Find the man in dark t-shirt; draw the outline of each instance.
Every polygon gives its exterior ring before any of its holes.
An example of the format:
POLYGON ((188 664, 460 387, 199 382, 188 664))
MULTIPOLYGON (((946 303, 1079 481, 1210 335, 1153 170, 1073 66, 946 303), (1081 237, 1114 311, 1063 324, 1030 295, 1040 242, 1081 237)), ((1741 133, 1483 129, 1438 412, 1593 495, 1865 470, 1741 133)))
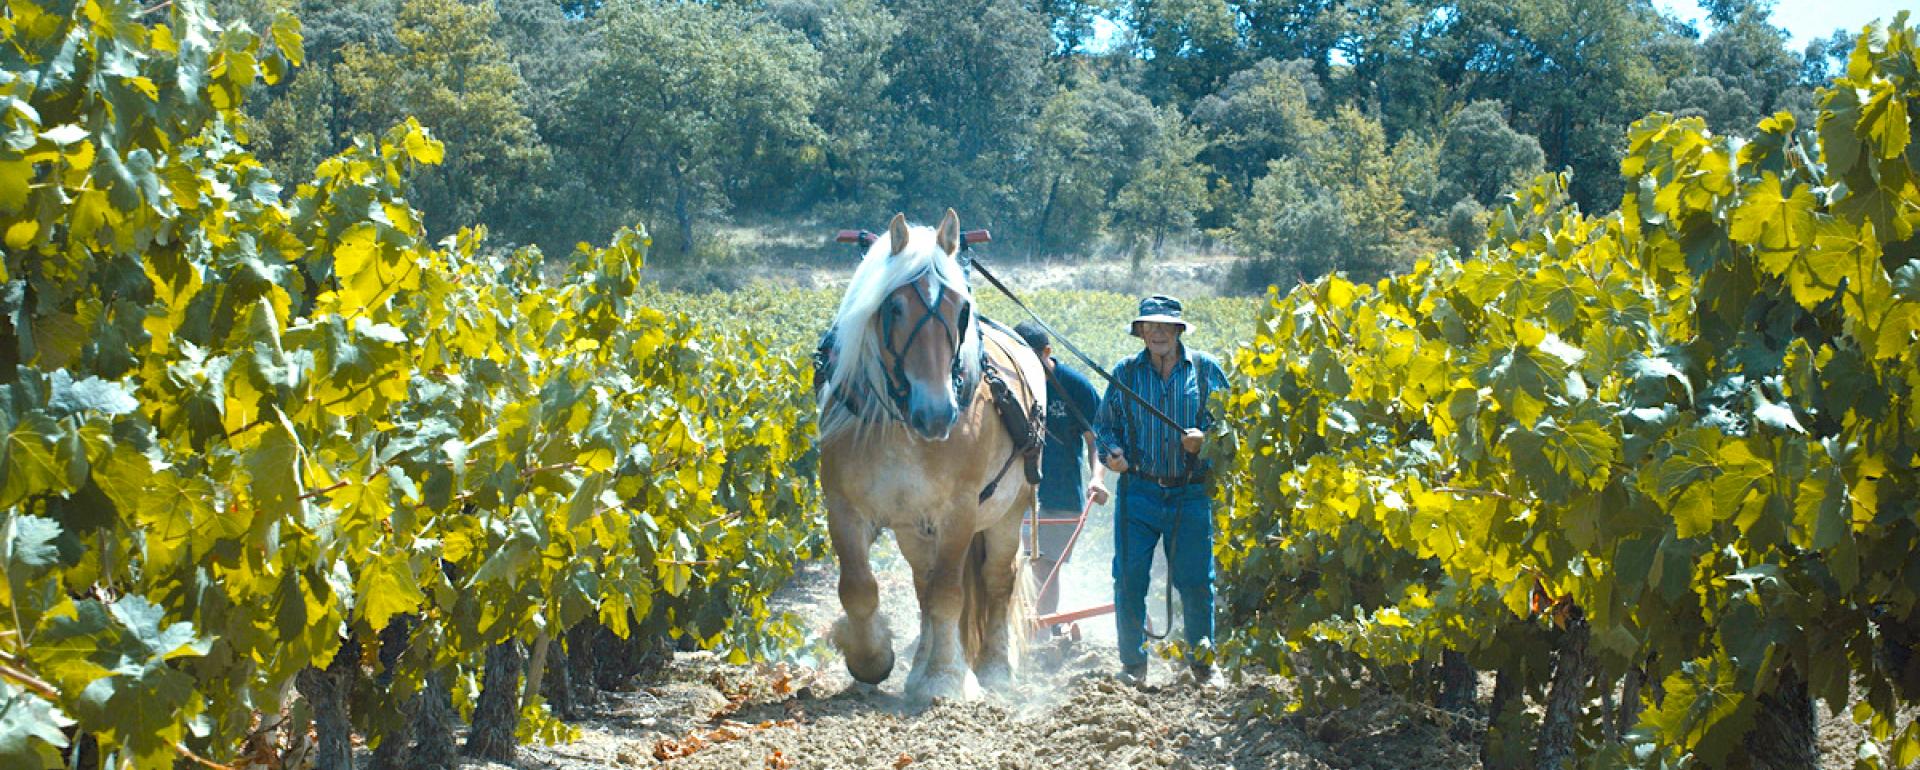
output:
MULTIPOLYGON (((1110 494, 1104 482, 1106 470, 1097 457, 1093 421, 1101 402, 1101 395, 1086 376, 1053 359, 1048 333, 1030 320, 1015 327, 1015 331, 1032 347, 1045 367, 1048 381, 1046 435, 1042 456, 1042 479, 1037 493, 1041 520, 1079 518, 1089 494, 1095 504, 1105 504, 1110 494), (1083 457, 1085 467, 1091 468, 1091 479, 1083 483, 1083 457)), ((1065 549, 1074 527, 1060 524, 1044 524, 1039 527, 1038 550, 1032 563, 1035 585, 1045 584, 1049 574, 1065 561, 1065 549)), ((1056 575, 1051 584, 1046 584, 1037 602, 1038 615, 1056 613, 1062 576, 1056 575)))

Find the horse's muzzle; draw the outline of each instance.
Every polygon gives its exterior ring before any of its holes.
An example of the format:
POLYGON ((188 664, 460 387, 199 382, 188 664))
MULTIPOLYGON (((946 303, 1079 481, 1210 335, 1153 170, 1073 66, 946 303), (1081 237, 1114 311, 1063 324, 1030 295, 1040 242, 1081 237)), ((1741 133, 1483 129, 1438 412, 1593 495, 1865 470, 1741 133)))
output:
POLYGON ((949 402, 944 404, 932 404, 916 399, 909 411, 907 422, 910 428, 922 438, 933 441, 943 441, 947 439, 958 417, 958 409, 949 402))

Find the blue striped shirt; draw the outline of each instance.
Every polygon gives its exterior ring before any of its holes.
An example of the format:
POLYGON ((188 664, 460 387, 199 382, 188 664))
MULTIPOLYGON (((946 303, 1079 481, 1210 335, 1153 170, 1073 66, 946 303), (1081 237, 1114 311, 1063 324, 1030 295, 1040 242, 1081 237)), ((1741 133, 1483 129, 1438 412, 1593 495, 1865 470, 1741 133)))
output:
MULTIPOLYGON (((1183 432, 1167 424, 1115 387, 1108 387, 1098 413, 1096 430, 1102 461, 1113 448, 1124 449, 1130 472, 1140 472, 1164 478, 1176 478, 1206 470, 1197 458, 1190 467, 1179 444, 1183 432)), ((1211 415, 1204 413, 1200 377, 1207 379, 1206 395, 1225 391, 1229 386, 1223 368, 1212 356, 1187 349, 1182 343, 1179 359, 1165 379, 1153 368, 1146 350, 1121 361, 1112 371, 1113 377, 1184 427, 1206 429, 1214 422, 1211 415)))

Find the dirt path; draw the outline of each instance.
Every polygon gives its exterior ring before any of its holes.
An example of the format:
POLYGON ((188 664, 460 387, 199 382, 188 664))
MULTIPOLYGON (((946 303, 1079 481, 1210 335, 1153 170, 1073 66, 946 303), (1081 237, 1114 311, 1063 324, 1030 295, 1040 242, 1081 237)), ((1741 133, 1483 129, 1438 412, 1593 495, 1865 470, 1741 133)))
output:
MULTIPOLYGON (((1472 747, 1453 742, 1429 720, 1387 699, 1323 719, 1267 718, 1257 712, 1286 685, 1274 677, 1253 678, 1206 690, 1176 680, 1172 664, 1156 660, 1146 689, 1124 686, 1110 675, 1119 668, 1108 617, 1083 623, 1080 642, 1062 638, 1037 647, 1016 689, 970 701, 912 707, 901 697, 913 634, 897 633, 901 666, 878 688, 854 683, 837 656, 821 647, 807 663, 774 666, 732 667, 700 653, 678 655, 661 681, 627 692, 608 693, 596 716, 580 724, 582 739, 562 746, 522 748, 520 768, 654 767, 687 770, 750 768, 1324 768, 1465 768, 1475 764, 1472 747)), ((781 608, 797 613, 819 637, 838 613, 831 563, 808 565, 779 597, 781 608)), ((882 581, 882 609, 896 630, 915 628, 910 577, 896 555, 884 546, 876 548, 876 569, 882 581)), ((1097 596, 1106 562, 1097 553, 1074 559, 1063 607, 1076 607, 1097 596)))
MULTIPOLYGON (((1450 735, 1442 714, 1383 694, 1349 709, 1316 716, 1277 716, 1262 712, 1290 687, 1277 677, 1241 675, 1223 687, 1202 689, 1177 680, 1169 663, 1155 659, 1147 688, 1125 687, 1110 675, 1119 668, 1108 617, 1085 622, 1082 641, 1057 640, 1038 646, 1014 691, 914 708, 901 697, 916 619, 909 574, 886 538, 875 553, 883 609, 896 633, 899 664, 889 680, 876 688, 851 681, 839 657, 821 645, 794 664, 731 666, 705 653, 680 653, 658 681, 640 683, 632 690, 606 694, 577 741, 557 746, 523 747, 518 767, 563 770, 598 768, 659 768, 663 770, 985 768, 1016 770, 1031 768, 1265 768, 1446 769, 1478 767, 1476 736, 1469 725, 1461 739, 1450 735)), ((832 563, 806 565, 777 599, 780 608, 796 613, 819 639, 839 612, 832 563)), ((1107 561, 1095 546, 1072 562, 1062 607, 1079 607, 1101 597, 1107 561)), ((1830 715, 1820 727, 1826 768, 1849 768, 1860 729, 1830 715)), ((1103 542, 1097 528, 1086 536, 1091 544, 1103 542)), ((501 765, 471 764, 466 767, 505 770, 501 765)), ((1491 689, 1491 677, 1484 677, 1482 700, 1491 689)))

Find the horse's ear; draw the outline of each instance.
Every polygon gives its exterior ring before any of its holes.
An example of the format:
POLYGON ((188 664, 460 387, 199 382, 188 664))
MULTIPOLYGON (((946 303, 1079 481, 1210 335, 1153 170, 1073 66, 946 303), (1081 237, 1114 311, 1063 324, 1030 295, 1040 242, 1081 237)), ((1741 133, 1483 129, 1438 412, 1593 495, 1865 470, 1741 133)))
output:
POLYGON ((891 221, 888 229, 891 251, 891 255, 898 255, 906 248, 909 237, 907 222, 904 213, 897 213, 891 221))
POLYGON ((949 207, 937 228, 937 244, 941 250, 950 255, 958 253, 960 234, 957 212, 949 207))

